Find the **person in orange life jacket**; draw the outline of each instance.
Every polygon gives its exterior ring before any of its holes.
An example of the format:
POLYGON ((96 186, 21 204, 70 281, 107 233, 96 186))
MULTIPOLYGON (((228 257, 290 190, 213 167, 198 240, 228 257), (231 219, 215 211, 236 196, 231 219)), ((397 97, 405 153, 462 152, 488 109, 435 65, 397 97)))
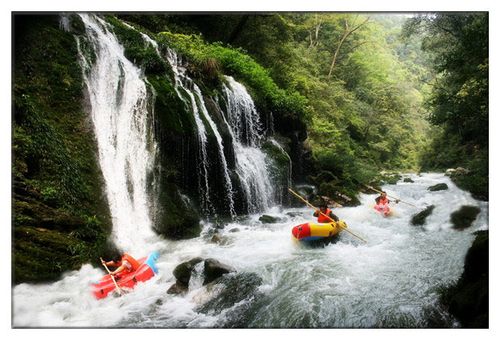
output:
MULTIPOLYGON (((377 205, 386 205, 390 203, 390 201, 387 197, 387 195, 385 191, 382 191, 380 195, 376 198, 375 199, 377 205)), ((399 201, 400 200, 396 199, 395 204, 399 203, 399 201)))
POLYGON ((107 262, 103 260, 101 262, 107 266, 112 266, 117 268, 109 274, 115 276, 120 273, 124 272, 129 273, 137 270, 140 265, 138 261, 130 255, 126 253, 122 255, 118 255, 113 258, 112 261, 107 262))
POLYGON ((340 220, 339 219, 329 208, 326 202, 322 202, 319 207, 320 209, 315 211, 313 215, 314 216, 318 218, 318 223, 330 223, 331 221, 330 219, 323 215, 324 214, 328 216, 336 222, 340 220))

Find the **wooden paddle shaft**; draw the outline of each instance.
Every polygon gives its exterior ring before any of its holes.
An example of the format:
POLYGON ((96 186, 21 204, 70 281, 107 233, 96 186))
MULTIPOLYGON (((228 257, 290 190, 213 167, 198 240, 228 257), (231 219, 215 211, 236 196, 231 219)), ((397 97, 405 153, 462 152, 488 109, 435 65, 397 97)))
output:
POLYGON ((119 286, 118 286, 116 281, 114 277, 111 273, 107 266, 104 262, 102 258, 100 258, 101 260, 101 262, 112 279, 120 295, 123 295, 123 293, 119 286))
MULTIPOLYGON (((293 194, 300 199, 310 207, 314 209, 319 211, 320 214, 326 217, 331 221, 335 223, 336 223, 331 217, 323 213, 317 208, 311 204, 301 196, 295 192, 290 188, 288 190, 293 194)), ((366 243, 368 242, 362 238, 349 230, 341 225, 339 224, 338 224, 341 228, 359 239, 366 243)))

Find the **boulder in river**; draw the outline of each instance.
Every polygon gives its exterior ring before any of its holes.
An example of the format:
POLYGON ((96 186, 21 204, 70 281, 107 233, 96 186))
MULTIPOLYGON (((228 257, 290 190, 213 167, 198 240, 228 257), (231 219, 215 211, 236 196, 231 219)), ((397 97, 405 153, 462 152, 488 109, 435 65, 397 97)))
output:
POLYGON ((266 224, 279 223, 281 220, 281 218, 269 215, 262 215, 259 219, 261 222, 266 224))
POLYGON ((411 224, 415 226, 420 225, 424 225, 427 217, 432 213, 435 207, 434 205, 430 205, 420 212, 412 216, 411 223, 411 224))
POLYGON ((225 309, 230 308, 238 304, 237 310, 232 310, 230 315, 231 319, 226 321, 233 326, 240 320, 241 323, 245 308, 249 308, 240 302, 254 298, 259 295, 258 288, 264 282, 256 273, 238 273, 236 274, 226 275, 213 282, 214 285, 221 286, 220 291, 217 295, 201 306, 197 311, 206 314, 211 314, 216 315, 220 313, 225 309))
POLYGON ((461 230, 470 227, 476 218, 480 211, 479 207, 474 206, 470 206, 466 205, 461 207, 460 209, 456 211, 451 214, 451 221, 455 229, 459 229, 461 230))
POLYGON ((441 183, 428 187, 429 192, 430 191, 437 191, 446 190, 448 189, 448 185, 445 183, 441 183))
POLYGON ((403 181, 405 183, 414 183, 414 181, 410 178, 406 177, 408 178, 404 178, 403 181))
POLYGON ((196 257, 186 262, 184 262, 180 264, 174 269, 173 274, 177 281, 181 283, 182 284, 187 286, 191 277, 191 275, 195 265, 200 262, 204 260, 200 257, 196 257))
POLYGON ((477 231, 476 237, 465 258, 464 271, 456 284, 445 289, 441 295, 441 302, 448 307, 450 313, 458 319, 463 327, 468 328, 488 328, 489 320, 489 315, 488 311, 489 307, 489 281, 488 262, 489 242, 488 231, 477 231))
POLYGON ((229 266, 222 263, 215 259, 209 258, 204 261, 204 277, 203 286, 217 279, 223 275, 231 272, 235 272, 236 270, 229 266))

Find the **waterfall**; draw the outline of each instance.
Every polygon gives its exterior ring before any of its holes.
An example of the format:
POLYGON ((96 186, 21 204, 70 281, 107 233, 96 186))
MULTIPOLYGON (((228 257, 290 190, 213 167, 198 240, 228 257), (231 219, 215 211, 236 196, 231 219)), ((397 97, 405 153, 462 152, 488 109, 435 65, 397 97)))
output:
POLYGON ((203 211, 207 214, 213 213, 214 209, 210 199, 210 191, 208 170, 210 166, 207 157, 207 131, 200 115, 206 120, 216 138, 219 156, 222 166, 226 196, 228 203, 229 213, 233 218, 236 214, 234 208, 233 189, 225 156, 222 138, 215 123, 210 116, 206 107, 202 93, 200 89, 185 72, 186 71, 176 53, 169 49, 167 52, 167 59, 173 70, 175 79, 175 89, 179 97, 187 104, 180 90, 181 89, 187 94, 190 100, 189 105, 192 109, 197 129, 199 145, 199 154, 200 162, 198 178, 199 178, 200 197, 203 211))
POLYGON ((227 114, 226 122, 233 138, 234 147, 236 158, 236 171, 240 179, 248 207, 249 212, 256 212, 263 211, 271 207, 273 203, 274 191, 270 178, 268 166, 269 162, 265 154, 259 147, 260 142, 263 138, 262 127, 259 115, 255 107, 254 102, 244 86, 236 81, 231 76, 225 76, 229 86, 224 85, 223 88, 226 96, 227 114))
POLYGON ((149 116, 152 97, 148 93, 142 72, 125 57, 123 48, 105 21, 94 15, 80 14, 87 33, 85 43, 90 45, 91 53, 95 53, 95 60, 89 55, 89 51, 83 49, 81 38, 77 38, 80 59, 85 85, 87 89, 91 106, 91 115, 98 146, 99 161, 106 185, 106 192, 113 223, 113 237, 117 245, 124 250, 135 253, 143 253, 147 247, 149 239, 154 237, 149 210, 150 202, 147 192, 147 175, 152 171, 156 146, 151 133, 151 120, 149 116))

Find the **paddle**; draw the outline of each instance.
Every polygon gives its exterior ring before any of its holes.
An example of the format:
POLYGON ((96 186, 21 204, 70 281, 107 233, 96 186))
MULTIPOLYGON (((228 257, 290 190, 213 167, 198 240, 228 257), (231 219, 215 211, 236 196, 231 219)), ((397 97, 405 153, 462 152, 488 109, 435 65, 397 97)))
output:
MULTIPOLYGON (((404 201, 395 197, 388 195, 387 196, 401 202, 412 206, 417 208, 419 207, 415 205, 404 201)), ((368 185, 365 184, 363 185, 370 189, 381 194, 382 194, 382 191, 380 191, 368 185)))
POLYGON ((111 273, 111 272, 108 268, 106 264, 103 260, 104 259, 100 258, 101 262, 112 279, 120 295, 123 295, 123 292, 117 284, 114 277, 111 273))
MULTIPOLYGON (((336 223, 331 217, 323 213, 317 208, 315 207, 306 200, 301 196, 295 192, 290 188, 287 189, 291 192, 291 193, 297 197, 305 203, 310 207, 318 211, 319 211, 320 214, 326 217, 333 222, 336 223)), ((366 243, 367 243, 367 241, 360 237, 341 225, 342 224, 336 224, 339 226, 344 230, 361 240, 366 243)))

